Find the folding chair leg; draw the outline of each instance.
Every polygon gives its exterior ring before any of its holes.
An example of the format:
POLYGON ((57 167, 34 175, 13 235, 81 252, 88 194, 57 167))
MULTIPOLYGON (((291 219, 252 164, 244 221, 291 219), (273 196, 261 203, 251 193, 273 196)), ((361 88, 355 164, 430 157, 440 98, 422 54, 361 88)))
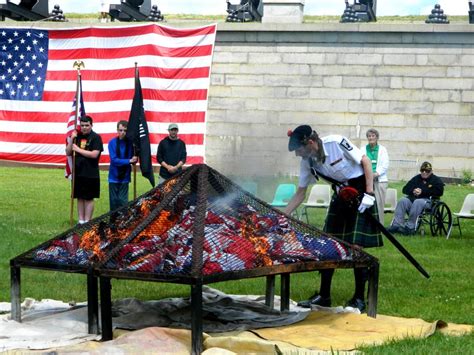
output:
POLYGON ((303 213, 305 215, 306 219, 306 223, 309 224, 309 219, 307 209, 306 207, 303 207, 302 214, 303 217, 303 213))

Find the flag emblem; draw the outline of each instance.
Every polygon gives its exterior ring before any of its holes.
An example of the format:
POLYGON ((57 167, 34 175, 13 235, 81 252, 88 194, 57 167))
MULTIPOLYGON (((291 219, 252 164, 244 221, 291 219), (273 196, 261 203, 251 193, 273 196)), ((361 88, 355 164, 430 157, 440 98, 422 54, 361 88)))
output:
MULTIPOLYGON (((81 72, 83 99, 89 115, 94 118, 94 131, 101 135, 105 144, 116 136, 116 123, 120 120, 128 120, 134 93, 135 62, 139 66, 144 109, 148 126, 151 152, 155 153, 159 142, 166 137, 168 124, 174 121, 180 125, 180 138, 186 142, 189 164, 204 163, 204 140, 210 73, 217 26, 213 25, 189 29, 181 28, 177 29, 156 24, 140 24, 118 27, 55 29, 0 28, 0 160, 64 166, 64 139, 66 131, 65 123, 71 114, 71 105, 76 93, 77 71, 72 67, 76 60, 84 61, 85 67, 81 72)), ((108 164, 109 158, 107 149, 101 156, 100 164, 108 164)), ((155 154, 151 156, 155 163, 155 154)))

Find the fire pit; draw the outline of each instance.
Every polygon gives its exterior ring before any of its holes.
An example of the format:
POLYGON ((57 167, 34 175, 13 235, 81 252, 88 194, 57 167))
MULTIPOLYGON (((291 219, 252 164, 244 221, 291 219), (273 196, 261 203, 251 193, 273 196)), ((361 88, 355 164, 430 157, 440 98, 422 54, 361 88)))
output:
POLYGON ((375 317, 376 313, 378 274, 378 259, 315 228, 286 215, 246 192, 227 178, 206 165, 194 165, 179 175, 165 182, 122 208, 99 217, 85 225, 74 228, 11 260, 12 288, 12 317, 20 322, 20 267, 26 267, 87 274, 88 283, 89 329, 90 333, 98 333, 98 279, 100 286, 100 302, 103 340, 112 339, 111 290, 111 278, 187 284, 191 286, 192 320, 192 353, 200 353, 202 349, 202 285, 223 281, 267 276, 266 305, 273 307, 275 276, 281 274, 281 311, 289 310, 291 273, 334 268, 370 267, 368 315, 375 317))

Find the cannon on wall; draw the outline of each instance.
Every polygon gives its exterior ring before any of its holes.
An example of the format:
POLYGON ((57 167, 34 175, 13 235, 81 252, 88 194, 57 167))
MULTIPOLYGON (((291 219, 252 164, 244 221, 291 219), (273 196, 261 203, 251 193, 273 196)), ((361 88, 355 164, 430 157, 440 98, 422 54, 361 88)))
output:
POLYGON ((161 21, 165 18, 161 14, 156 5, 151 6, 151 0, 122 0, 120 4, 111 4, 109 9, 109 13, 111 17, 112 21, 118 20, 119 21, 161 21))
POLYGON ((227 1, 227 10, 228 15, 225 22, 242 22, 261 21, 263 14, 263 0, 241 0, 239 4, 233 4, 228 0, 227 1))
POLYGON ((49 9, 49 4, 48 0, 22 0, 17 4, 16 4, 8 0, 4 3, 0 3, 0 17, 3 22, 7 17, 17 21, 36 21, 45 20, 66 21, 62 11, 58 5, 54 5, 54 9, 50 14, 49 9))

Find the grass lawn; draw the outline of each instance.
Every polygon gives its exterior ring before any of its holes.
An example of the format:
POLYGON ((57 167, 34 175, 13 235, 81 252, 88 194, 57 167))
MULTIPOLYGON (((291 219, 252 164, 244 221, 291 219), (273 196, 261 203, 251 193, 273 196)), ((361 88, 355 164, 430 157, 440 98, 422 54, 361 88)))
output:
MULTIPOLYGON (((400 237, 400 241, 430 274, 431 278, 427 280, 385 239, 385 247, 367 251, 380 259, 381 266, 380 275, 378 312, 382 314, 423 319, 427 321, 443 320, 448 322, 474 324, 474 302, 472 280, 474 241, 474 221, 462 220, 463 236, 459 237, 459 231, 455 228, 449 240, 441 237, 433 237, 427 232, 426 236, 400 237)), ((63 170, 2 166, 0 170, 0 236, 2 243, 0 251, 0 302, 8 302, 10 298, 10 275, 9 260, 68 229, 69 225, 69 183, 63 176, 63 170)), ((79 275, 22 268, 22 298, 27 297, 38 299, 50 298, 66 301, 86 301, 85 275, 79 275)), ((366 352, 429 354, 452 353, 474 353, 474 334, 457 338, 443 336, 438 334, 427 339, 396 342, 379 347, 362 349, 366 352)), ((113 298, 135 297, 146 300, 189 295, 189 287, 180 285, 119 280, 113 280, 113 298)), ((265 277, 219 283, 210 285, 227 293, 248 294, 263 294, 265 290, 265 277)), ((292 274, 291 297, 295 300, 301 300, 311 295, 319 284, 317 272, 292 274)), ((351 270, 337 270, 333 284, 333 305, 341 305, 353 295, 353 276, 351 270)), ((465 195, 474 192, 474 187, 468 186, 447 185, 443 199, 454 213, 459 211, 465 195)), ((96 201, 95 217, 108 211, 108 198, 107 173, 103 171, 101 177, 102 197, 96 201)), ((277 183, 286 179, 280 178, 270 181, 259 181, 258 196, 269 202, 277 183)), ((310 213, 310 222, 321 228, 325 215, 324 210, 314 209, 310 213)), ((139 196, 150 188, 149 182, 138 174, 137 188, 139 196)), ((403 182, 390 183, 390 187, 396 187, 400 198, 403 182)), ((386 215, 385 225, 389 225, 391 215, 386 215)))

